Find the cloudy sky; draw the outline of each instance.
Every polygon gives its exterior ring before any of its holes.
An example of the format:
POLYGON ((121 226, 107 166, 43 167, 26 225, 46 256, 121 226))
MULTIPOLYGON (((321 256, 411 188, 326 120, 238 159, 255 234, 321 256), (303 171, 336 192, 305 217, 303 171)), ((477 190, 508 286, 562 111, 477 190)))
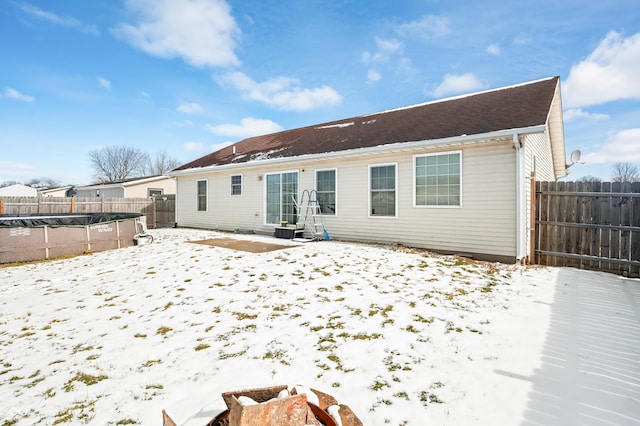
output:
POLYGON ((151 154, 162 151, 184 163, 245 137, 304 126, 554 76, 561 76, 567 153, 580 149, 585 163, 571 167, 571 179, 590 174, 608 180, 613 162, 624 161, 640 165, 640 13, 637 0, 586 1, 582 0, 482 1, 401 0, 396 2, 296 0, 166 0, 24 1, 4 0, 0 6, 0 182, 46 177, 64 184, 88 184, 93 177, 87 153, 104 146, 127 145, 151 154))

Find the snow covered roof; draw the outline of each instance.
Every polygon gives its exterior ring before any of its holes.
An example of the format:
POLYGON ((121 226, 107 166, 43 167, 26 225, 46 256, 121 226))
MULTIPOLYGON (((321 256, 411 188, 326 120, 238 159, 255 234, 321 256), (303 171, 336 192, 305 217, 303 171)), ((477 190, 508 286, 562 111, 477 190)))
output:
POLYGON ((512 129, 522 129, 546 124, 559 80, 559 76, 546 79, 437 101, 300 128, 245 139, 176 168, 173 172, 206 167, 245 163, 253 161, 309 155, 376 147, 407 142, 430 141, 461 136, 478 135, 512 129))

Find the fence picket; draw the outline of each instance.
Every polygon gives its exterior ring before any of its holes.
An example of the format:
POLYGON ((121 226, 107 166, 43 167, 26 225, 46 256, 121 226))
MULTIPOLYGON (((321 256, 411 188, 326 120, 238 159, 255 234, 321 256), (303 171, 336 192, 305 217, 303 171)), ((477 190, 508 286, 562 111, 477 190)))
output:
POLYGON ((538 210, 536 225, 535 258, 539 264, 558 266, 574 266, 602 270, 635 277, 640 276, 640 183, 610 183, 536 182, 536 203, 538 210))
POLYGON ((51 214, 118 213, 141 213, 147 217, 147 224, 149 228, 170 227, 175 224, 175 195, 166 195, 160 197, 148 198, 70 197, 0 197, 0 214, 18 215, 51 214))

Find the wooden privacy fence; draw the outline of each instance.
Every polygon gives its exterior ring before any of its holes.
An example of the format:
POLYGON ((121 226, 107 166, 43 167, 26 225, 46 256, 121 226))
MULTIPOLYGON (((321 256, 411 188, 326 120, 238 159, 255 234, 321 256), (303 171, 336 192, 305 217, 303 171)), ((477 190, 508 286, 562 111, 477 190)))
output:
POLYGON ((97 197, 0 197, 0 214, 24 215, 43 214, 53 214, 114 213, 140 213, 146 216, 148 228, 172 227, 175 223, 175 195, 165 195, 148 198, 119 198, 97 197))
POLYGON ((632 277, 640 277, 640 183, 596 182, 536 182, 535 216, 535 263, 554 266, 572 266, 606 271, 632 277))

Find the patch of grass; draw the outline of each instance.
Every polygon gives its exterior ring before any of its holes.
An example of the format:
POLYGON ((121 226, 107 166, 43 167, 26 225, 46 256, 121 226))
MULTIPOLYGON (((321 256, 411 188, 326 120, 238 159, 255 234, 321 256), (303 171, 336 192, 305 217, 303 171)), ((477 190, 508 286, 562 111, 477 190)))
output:
POLYGON ((238 320, 252 320, 257 318, 258 316, 258 314, 251 314, 240 312, 234 312, 233 314, 236 318, 238 320))
POLYGON ((359 333, 354 335, 350 337, 354 340, 373 340, 381 338, 383 335, 379 333, 374 333, 370 334, 364 333, 359 333))
POLYGON ((162 326, 157 329, 156 334, 165 335, 174 329, 171 328, 166 326, 162 326))
POLYGON ((396 393, 392 395, 397 398, 401 398, 407 400, 407 401, 409 400, 409 396, 408 396, 407 392, 401 391, 396 393))
POLYGON ((222 360, 239 357, 243 356, 248 350, 248 348, 246 348, 242 350, 234 353, 225 353, 221 351, 219 353, 219 359, 222 360))
POLYGON ((108 378, 108 376, 104 375, 100 375, 96 376, 81 372, 77 372, 75 376, 68 380, 63 387, 65 392, 69 392, 74 389, 75 382, 79 382, 85 384, 86 386, 90 386, 108 378))
POLYGON ((379 391, 390 386, 387 382, 376 380, 370 387, 369 385, 369 389, 375 391, 379 391))
POLYGON ((204 344, 200 344, 195 347, 195 351, 200 351, 206 349, 210 347, 210 345, 206 344, 202 343, 204 344))
POLYGON ((419 395, 420 400, 425 406, 429 404, 440 404, 444 403, 436 394, 430 393, 426 391, 421 391, 419 395))
POLYGON ((164 389, 164 386, 160 384, 150 384, 152 385, 148 385, 144 388, 148 390, 153 389, 161 390, 164 389))
POLYGON ((115 424, 118 425, 124 425, 139 424, 139 422, 135 420, 128 418, 127 419, 123 419, 116 422, 115 424))
POLYGON ((138 333, 134 334, 134 337, 137 338, 145 338, 148 336, 145 334, 141 333, 138 333))
POLYGON ((141 365, 142 368, 147 368, 157 364, 160 364, 162 361, 159 359, 155 360, 148 360, 141 365))

